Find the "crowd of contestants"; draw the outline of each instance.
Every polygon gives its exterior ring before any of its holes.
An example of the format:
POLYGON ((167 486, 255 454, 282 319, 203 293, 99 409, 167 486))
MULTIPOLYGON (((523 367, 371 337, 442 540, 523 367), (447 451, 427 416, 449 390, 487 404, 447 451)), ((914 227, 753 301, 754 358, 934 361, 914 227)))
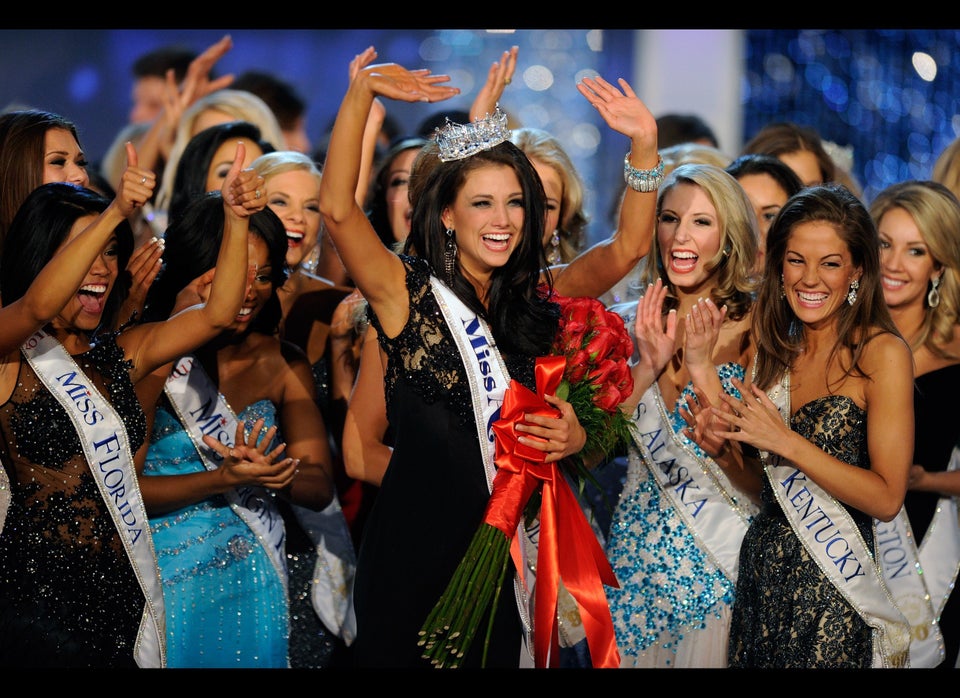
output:
MULTIPOLYGON (((960 563, 960 429, 949 399, 960 390, 960 155, 953 146, 940 155, 930 179, 898 182, 866 202, 855 179, 812 127, 771 122, 731 157, 699 115, 653 115, 626 81, 587 76, 573 87, 628 144, 612 233, 588 247, 583 181, 555 134, 515 123, 500 110, 518 62, 516 47, 491 65, 468 113, 442 109, 459 91, 446 76, 382 61, 372 46, 355 55, 337 118, 320 143, 306 136, 303 99, 277 76, 256 72, 216 77, 216 62, 233 47, 228 36, 201 52, 163 48, 136 61, 129 123, 95 163, 81 146, 82 126, 41 106, 9 108, 0 115, 0 663, 8 667, 340 668, 428 666, 417 634, 463 555, 490 499, 494 447, 478 437, 509 380, 536 389, 536 359, 549 353, 560 317, 552 295, 598 298, 622 318, 633 342, 633 391, 620 406, 634 427, 631 445, 600 463, 581 501, 618 583, 605 586, 618 667, 785 668, 955 667, 960 649, 960 602, 952 591, 960 563), (466 154, 452 152, 436 136, 453 124, 502 123, 510 124, 466 154), (388 109, 395 102, 425 102, 422 124, 405 134, 388 109), (491 360, 480 367, 464 348, 467 326, 476 326, 491 360)), ((507 584, 493 606, 486 646, 469 649, 462 666, 533 667, 535 536, 521 524, 507 584)), ((581 452, 587 435, 570 403, 551 394, 552 417, 533 413, 518 428, 520 442, 553 464, 581 452)), ((549 667, 600 666, 577 600, 561 588, 549 667)))

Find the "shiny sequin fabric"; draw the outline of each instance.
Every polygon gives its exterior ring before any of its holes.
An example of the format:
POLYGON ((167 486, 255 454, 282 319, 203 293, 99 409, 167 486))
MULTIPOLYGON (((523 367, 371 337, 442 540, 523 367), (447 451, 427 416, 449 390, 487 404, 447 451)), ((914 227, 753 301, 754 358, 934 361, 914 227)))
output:
MULTIPOLYGON (((730 636, 730 666, 752 668, 870 668, 872 660, 871 629, 823 574, 795 534, 776 500, 769 483, 766 479, 761 495, 762 508, 745 535, 742 547, 730 636)), ((866 413, 847 396, 833 395, 816 399, 802 406, 791 418, 791 428, 839 460, 865 468, 869 467, 866 439, 866 413)), ((858 511, 846 506, 869 548, 874 550, 871 518, 858 511)))
MULTIPOLYGON (((606 552, 621 588, 605 587, 615 628, 622 667, 670 667, 680 665, 692 667, 724 666, 726 662, 726 637, 735 586, 710 559, 662 491, 637 450, 630 457, 626 480, 611 523, 606 552)), ((733 377, 744 379, 744 368, 734 362, 716 367, 725 391, 740 396, 730 383, 733 377)), ((689 384, 680 394, 669 415, 669 428, 677 434, 686 425, 678 410, 694 392, 689 384)), ((681 437, 701 457, 706 456, 697 445, 681 437)))
MULTIPOLYGON (((0 665, 16 667, 135 667, 134 643, 146 600, 83 453, 79 437, 65 410, 42 384, 26 360, 21 360, 17 384, 9 400, 0 407, 0 430, 3 440, 2 460, 10 481, 11 502, 0 540, 0 665)), ((145 438, 146 422, 129 377, 130 366, 116 342, 116 335, 107 335, 90 350, 74 357, 77 364, 115 408, 126 428, 131 450, 138 448, 145 438)))
MULTIPOLYGON (((167 616, 167 666, 173 668, 287 668, 288 604, 285 583, 249 526, 231 509, 224 497, 219 495, 150 520, 160 571, 167 616)), ((188 435, 164 399, 158 404, 144 475, 157 476, 202 472, 205 468, 188 435)), ((268 400, 257 401, 236 416, 250 423, 263 416, 267 428, 276 421, 275 407, 268 400)))

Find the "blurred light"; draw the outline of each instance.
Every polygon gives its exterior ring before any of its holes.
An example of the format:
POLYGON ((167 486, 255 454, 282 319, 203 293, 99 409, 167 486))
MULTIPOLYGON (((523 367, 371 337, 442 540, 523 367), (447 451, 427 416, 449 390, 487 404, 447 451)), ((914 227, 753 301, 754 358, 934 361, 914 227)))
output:
POLYGON ((915 52, 912 56, 912 63, 915 70, 920 78, 928 82, 932 82, 935 78, 937 74, 937 65, 935 60, 929 54, 922 52, 915 52))
POLYGON ((84 103, 89 101, 96 97, 99 91, 100 85, 100 78, 98 72, 90 66, 86 66, 77 69, 73 74, 69 82, 69 92, 72 100, 79 103, 84 103))
POLYGON ((534 65, 523 71, 523 78, 524 84, 532 90, 537 91, 544 91, 549 89, 554 83, 554 77, 551 71, 546 67, 542 65, 534 65))
POLYGON ((586 39, 588 47, 593 51, 600 52, 603 50, 603 30, 591 30, 587 32, 586 39))

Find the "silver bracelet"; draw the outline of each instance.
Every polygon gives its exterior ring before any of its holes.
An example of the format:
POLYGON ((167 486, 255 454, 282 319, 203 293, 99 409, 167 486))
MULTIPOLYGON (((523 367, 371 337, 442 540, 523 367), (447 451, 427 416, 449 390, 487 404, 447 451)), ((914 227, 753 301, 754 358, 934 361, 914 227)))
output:
POLYGON ((654 192, 658 190, 664 179, 664 160, 658 155, 658 163, 655 168, 646 170, 640 170, 633 167, 630 163, 630 159, 631 151, 625 155, 624 162, 624 181, 633 190, 644 193, 654 192))

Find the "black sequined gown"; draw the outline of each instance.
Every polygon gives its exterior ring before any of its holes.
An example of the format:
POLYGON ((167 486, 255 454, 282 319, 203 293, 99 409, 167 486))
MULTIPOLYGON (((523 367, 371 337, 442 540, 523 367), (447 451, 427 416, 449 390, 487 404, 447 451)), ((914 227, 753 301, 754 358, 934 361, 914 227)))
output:
MULTIPOLYGON (((11 481, 11 503, 0 540, 0 665, 12 667, 135 667, 134 644, 146 601, 118 532, 97 487, 70 417, 51 393, 47 391, 26 360, 22 358, 16 387, 10 399, 0 407, 0 433, 3 464, 11 481)), ((144 442, 147 423, 129 377, 129 365, 112 334, 74 360, 121 415, 133 452, 144 442)))
MULTIPOLYGON (((960 439, 960 422, 956 414, 955 401, 960 392, 960 364, 955 364, 916 377, 914 395, 915 435, 913 463, 919 464, 929 471, 942 472, 946 470, 953 449, 960 439)), ((940 625, 945 645, 945 659, 937 668, 953 669, 960 649, 960 592, 954 591, 950 595, 940 617, 940 625)), ((940 497, 939 493, 908 490, 904 502, 913 533, 918 544, 922 541, 932 520, 940 497)))
MULTIPOLYGON (((870 668, 872 661, 872 630, 821 571, 792 530, 765 477, 761 498, 761 511, 753 520, 742 542, 730 634, 729 657, 731 667, 760 668, 870 668)), ((791 418, 791 428, 839 460, 865 468, 869 467, 866 439, 866 413, 847 396, 820 397, 804 405, 791 418)), ((870 550, 874 547, 871 517, 846 506, 870 550)))
MULTIPOLYGON (((448 583, 481 521, 489 497, 473 413, 469 386, 461 358, 430 289, 427 266, 422 259, 402 257, 408 266, 407 285, 410 297, 410 317, 399 336, 388 340, 374 317, 380 343, 389 356, 385 385, 388 414, 395 438, 393 455, 364 531, 359 553, 354 596, 358 633, 352 649, 358 667, 429 667, 417 645, 418 632, 448 583)), ((512 563, 499 602, 486 667, 518 667, 522 637, 522 628, 511 581, 514 574, 512 563)), ((534 389, 532 357, 517 363, 506 360, 511 377, 534 389)), ((479 633, 461 666, 479 666, 484 635, 479 633)))

